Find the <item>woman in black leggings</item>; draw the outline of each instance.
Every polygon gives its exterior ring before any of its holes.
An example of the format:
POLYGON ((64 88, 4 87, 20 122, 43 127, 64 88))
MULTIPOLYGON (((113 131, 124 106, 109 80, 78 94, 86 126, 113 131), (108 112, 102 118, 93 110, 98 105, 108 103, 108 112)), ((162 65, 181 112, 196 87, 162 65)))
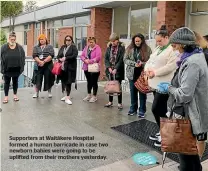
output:
POLYGON ((100 73, 100 66, 101 54, 101 50, 100 46, 96 44, 96 40, 95 37, 89 37, 88 40, 88 44, 84 49, 81 56, 81 60, 83 61, 83 65, 82 70, 83 68, 87 81, 87 87, 88 95, 82 100, 84 101, 88 101, 91 103, 93 103, 97 101, 98 82, 98 80, 100 73), (93 65, 97 66, 97 70, 95 70, 93 71, 88 69, 89 65, 93 65), (93 88, 93 95, 91 95, 91 92, 93 88))
POLYGON ((62 91, 63 93, 66 92, 66 96, 64 96, 61 100, 61 101, 65 101, 66 104, 71 105, 72 105, 72 102, 70 97, 71 89, 71 84, 76 82, 77 61, 78 51, 76 45, 74 44, 72 36, 68 35, 67 35, 64 40, 64 44, 60 49, 57 56, 58 60, 62 63, 62 71, 60 77, 62 84, 62 91))
POLYGON ((5 83, 4 84, 4 89, 5 97, 3 101, 4 104, 8 103, 8 97, 10 84, 11 78, 12 80, 13 85, 14 101, 19 101, 19 99, 17 96, 18 82, 18 78, 23 71, 24 70, 25 60, 25 53, 23 49, 20 45, 16 43, 16 35, 13 31, 9 36, 9 42, 1 47, 1 72, 3 75, 5 83))

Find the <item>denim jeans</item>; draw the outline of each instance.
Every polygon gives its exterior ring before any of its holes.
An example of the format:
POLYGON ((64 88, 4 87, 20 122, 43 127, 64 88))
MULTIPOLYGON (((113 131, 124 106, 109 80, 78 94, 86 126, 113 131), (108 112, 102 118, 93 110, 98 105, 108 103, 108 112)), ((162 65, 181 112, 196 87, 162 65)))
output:
MULTIPOLYGON (((132 112, 137 112, 138 106, 138 89, 135 87, 134 82, 133 80, 129 80, 130 92, 131 100, 131 104, 130 111, 128 112, 134 113, 132 112)), ((139 113, 145 114, 146 112, 146 103, 147 95, 143 93, 139 92, 139 103, 140 101, 139 113)))

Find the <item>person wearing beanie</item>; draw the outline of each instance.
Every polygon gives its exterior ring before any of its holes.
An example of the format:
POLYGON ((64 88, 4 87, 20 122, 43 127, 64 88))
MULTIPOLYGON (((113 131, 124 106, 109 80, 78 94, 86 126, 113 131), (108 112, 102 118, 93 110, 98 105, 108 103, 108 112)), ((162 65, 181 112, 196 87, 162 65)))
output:
MULTIPOLYGON (((124 64, 123 60, 125 51, 125 46, 121 41, 120 43, 119 38, 116 33, 112 33, 109 38, 110 42, 108 43, 107 48, 105 55, 106 76, 106 77, 112 80, 115 78, 115 79, 119 81, 120 85, 123 79, 124 81, 124 64)), ((121 94, 118 95, 118 109, 121 110, 123 109, 122 102, 122 91, 121 94)), ((104 106, 107 107, 112 107, 113 105, 113 96, 111 95, 109 95, 109 102, 104 106)))
POLYGON ((54 85, 55 77, 52 73, 51 71, 53 67, 53 63, 52 59, 54 58, 54 50, 52 45, 48 44, 48 42, 46 37, 44 34, 40 34, 38 37, 38 45, 36 45, 33 49, 33 57, 38 66, 36 74, 35 84, 33 81, 36 87, 36 92, 33 96, 33 98, 35 98, 39 97, 39 90, 40 92, 42 88, 43 76, 44 78, 44 82, 43 91, 48 91, 48 97, 50 98, 52 97, 51 90, 52 86, 54 85))
MULTIPOLYGON (((153 89, 154 100, 153 101, 152 108, 152 112, 155 118, 158 127, 160 127, 160 117, 166 117, 167 109, 168 93, 162 93, 158 90, 157 85, 161 82, 170 82, 172 78, 177 67, 176 65, 177 57, 178 59, 177 54, 175 54, 172 47, 169 42, 169 35, 165 25, 162 25, 160 29, 156 32, 156 36, 155 37, 157 46, 156 48, 150 56, 150 58, 145 65, 144 71, 145 71, 148 77, 148 82, 149 86, 153 89)), ((161 138, 160 133, 158 133, 154 135, 150 135, 149 138, 150 139, 154 141, 154 145, 158 147, 161 147, 161 138)))
MULTIPOLYGON (((196 44, 196 37, 193 31, 186 27, 175 30, 170 37, 170 42, 175 51, 178 51, 180 54, 180 59, 177 63, 178 68, 170 84, 165 82, 159 84, 158 89, 162 92, 166 92, 170 94, 168 102, 168 111, 167 116, 170 116, 170 111, 172 108, 175 118, 182 119, 187 115, 188 115, 191 122, 192 130, 193 134, 198 141, 204 141, 207 139, 208 125, 208 117, 207 113, 208 109, 208 91, 207 87, 208 83, 208 71, 206 62, 203 51, 196 44), (173 106, 177 106, 177 109, 173 107, 173 106), (188 111, 188 113, 184 112, 188 111)), ((199 155, 191 155, 179 154, 180 164, 180 171, 202 171, 202 168, 199 155)), ((187 141, 185 138, 181 141, 187 141)))
POLYGON ((11 32, 9 35, 9 42, 1 46, 1 73, 3 74, 4 82, 4 89, 5 97, 3 101, 3 104, 5 104, 9 102, 8 99, 9 89, 11 80, 12 78, 13 88, 13 95, 14 93, 13 99, 15 102, 19 101, 19 98, 17 97, 18 83, 18 79, 21 74, 24 70, 25 60, 25 52, 21 45, 20 46, 17 42, 16 44, 16 36, 15 32, 11 32))

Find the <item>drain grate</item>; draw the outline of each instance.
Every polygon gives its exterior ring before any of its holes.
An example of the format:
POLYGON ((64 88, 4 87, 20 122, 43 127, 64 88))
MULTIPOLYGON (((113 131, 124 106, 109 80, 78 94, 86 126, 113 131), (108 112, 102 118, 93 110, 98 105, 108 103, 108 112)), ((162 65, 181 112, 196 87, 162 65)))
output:
MULTIPOLYGON (((162 154, 160 148, 154 146, 154 141, 153 141, 149 139, 149 135, 153 135, 160 131, 156 123, 149 121, 145 119, 142 119, 142 120, 131 122, 132 123, 116 126, 111 128, 124 134, 140 142, 149 146, 157 151, 162 154)), ((168 153, 167 157, 174 161, 179 163, 179 159, 177 154, 172 153, 168 153)), ((202 156, 202 161, 208 159, 208 144, 206 144, 206 148, 204 154, 203 158, 202 156)))

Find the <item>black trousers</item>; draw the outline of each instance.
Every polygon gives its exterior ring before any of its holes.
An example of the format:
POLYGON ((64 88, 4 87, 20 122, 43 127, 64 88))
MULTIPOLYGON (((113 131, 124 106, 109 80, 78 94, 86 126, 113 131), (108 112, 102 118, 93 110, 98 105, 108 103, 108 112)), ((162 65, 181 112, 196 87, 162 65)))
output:
POLYGON ((87 80, 87 88, 88 94, 91 94, 91 90, 93 89, 93 95, 95 96, 97 95, 98 87, 98 80, 100 73, 101 72, 95 73, 93 73, 86 71, 84 72, 87 80))
POLYGON ((154 98, 152 106, 152 112, 155 118, 157 124, 160 128, 160 117, 168 117, 166 116, 167 110, 167 103, 169 96, 168 94, 161 94, 157 92, 153 92, 154 98))
POLYGON ((202 171, 202 168, 199 156, 197 155, 189 155, 179 154, 180 166, 180 171, 202 171))
POLYGON ((38 69, 36 77, 36 86, 39 92, 40 91, 41 91, 43 79, 44 76, 44 84, 43 91, 49 91, 47 90, 51 91, 50 90, 54 84, 55 79, 55 75, 52 74, 51 70, 50 70, 48 65, 42 67, 38 67, 38 69))
POLYGON ((18 77, 20 76, 11 77, 9 76, 4 75, 4 82, 5 80, 4 86, 4 90, 5 96, 8 96, 9 90, 11 79, 12 78, 13 86, 13 92, 16 96, 17 92, 18 86, 18 77))

